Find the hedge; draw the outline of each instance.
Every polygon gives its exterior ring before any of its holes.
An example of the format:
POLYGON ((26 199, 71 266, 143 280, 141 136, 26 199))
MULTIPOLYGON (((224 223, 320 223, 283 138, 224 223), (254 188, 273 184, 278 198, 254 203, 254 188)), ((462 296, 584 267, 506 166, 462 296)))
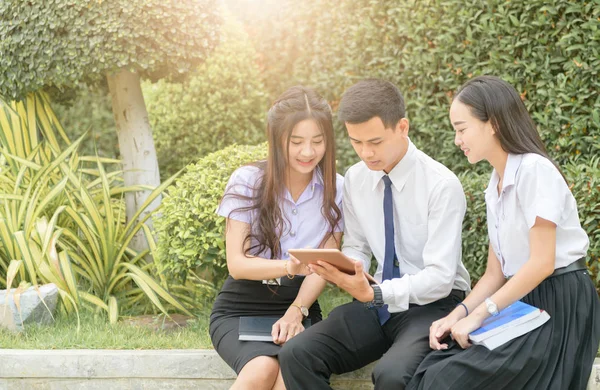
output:
MULTIPOLYGON (((564 165, 571 157, 581 156, 586 160, 600 152, 600 3, 563 0, 506 1, 450 0, 383 2, 360 0, 340 2, 333 0, 317 0, 309 2, 282 0, 275 6, 265 8, 262 19, 248 24, 247 28, 262 60, 265 82, 273 97, 292 83, 303 83, 312 86, 325 95, 335 108, 344 90, 358 80, 369 77, 384 78, 397 84, 405 94, 408 117, 411 121, 411 134, 424 150, 456 172, 471 168, 453 145, 448 111, 453 92, 469 78, 482 74, 493 74, 505 79, 516 87, 539 126, 539 130, 553 157, 564 165)), ((343 142, 340 146, 340 170, 354 162, 349 144, 343 142)), ((338 123, 335 129, 343 134, 344 128, 338 123)))
POLYGON ((111 104, 111 100, 106 87, 100 86, 91 86, 81 84, 71 90, 77 101, 70 100, 60 101, 54 93, 52 97, 52 106, 59 120, 70 139, 77 139, 85 133, 89 132, 87 137, 81 145, 79 151, 83 155, 93 155, 97 154, 102 157, 119 158, 119 148, 115 122, 111 104))
MULTIPOLYGON (((184 277, 188 270, 200 271, 218 286, 223 282, 227 274, 224 244, 224 219, 215 213, 230 174, 240 165, 266 157, 266 149, 264 145, 258 146, 231 146, 221 151, 208 155, 195 165, 190 165, 186 173, 168 190, 169 196, 164 199, 163 215, 158 222, 160 260, 166 270, 184 277)), ((486 267, 488 243, 484 192, 489 180, 491 170, 485 173, 465 172, 459 175, 467 200, 467 211, 463 225, 463 260, 474 282, 481 277, 486 267)), ((574 160, 565 165, 563 170, 577 200, 581 222, 590 237, 589 268, 597 286, 600 290, 600 271, 598 264, 600 253, 600 158, 596 158, 586 165, 574 160)))
POLYGON ((256 54, 241 25, 226 15, 224 24, 221 31, 221 41, 205 62, 202 64, 181 83, 171 83, 164 79, 155 84, 143 83, 143 90, 149 113, 149 117, 157 150, 161 176, 168 177, 189 164, 208 154, 233 143, 244 144, 255 144, 265 141, 265 113, 268 108, 268 101, 265 88, 261 81, 258 68, 254 62, 256 54))
POLYGON ((214 282, 218 287, 228 273, 226 266, 224 238, 225 219, 216 214, 217 207, 222 197, 227 183, 234 170, 243 165, 266 158, 267 152, 266 143, 255 146, 241 146, 233 145, 211 154, 188 166, 185 173, 169 188, 162 202, 161 216, 154 221, 158 238, 158 256, 162 269, 170 275, 185 278, 190 270, 197 272, 204 278, 214 282))

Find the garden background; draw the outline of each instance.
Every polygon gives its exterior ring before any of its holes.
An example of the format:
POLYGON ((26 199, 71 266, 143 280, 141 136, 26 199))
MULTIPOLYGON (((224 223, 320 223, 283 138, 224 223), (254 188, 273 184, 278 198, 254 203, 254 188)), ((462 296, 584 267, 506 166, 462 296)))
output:
MULTIPOLYGON (((551 156, 559 163, 578 202, 581 223, 591 239, 587 266, 600 289, 600 240, 600 3, 594 1, 403 0, 399 1, 187 0, 58 0, 45 5, 9 0, 0 5, 0 178, 0 288, 17 287, 16 295, 33 285, 55 282, 62 292, 57 326, 72 330, 80 319, 87 331, 60 338, 57 331, 32 327, 23 337, 0 333, 10 345, 40 347, 51 333, 51 347, 207 347, 206 326, 212 300, 226 276, 223 222, 214 212, 231 172, 240 165, 265 157, 265 114, 271 101, 290 86, 300 84, 313 87, 327 98, 335 112, 343 91, 358 80, 370 77, 384 78, 398 85, 405 95, 412 142, 459 175, 469 204, 463 227, 463 260, 474 281, 484 272, 487 250, 484 195, 491 167, 481 164, 471 167, 454 144, 448 112, 454 91, 469 78, 483 74, 498 75, 515 86, 532 115, 551 156), (195 324, 166 342, 125 329, 122 320, 131 315, 164 312, 198 316, 195 324), (137 139, 149 153, 134 154, 131 141, 137 139), (138 171, 153 171, 152 178, 130 176, 138 171)), ((347 139, 342 123, 335 121, 339 174, 358 160, 347 139)), ((325 293, 326 310, 348 298, 331 288, 325 293)))

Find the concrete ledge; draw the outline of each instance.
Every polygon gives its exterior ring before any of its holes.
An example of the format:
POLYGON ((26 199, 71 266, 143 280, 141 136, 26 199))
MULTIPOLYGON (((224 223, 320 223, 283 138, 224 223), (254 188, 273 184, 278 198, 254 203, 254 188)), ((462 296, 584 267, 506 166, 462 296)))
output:
MULTIPOLYGON (((46 390, 71 389, 143 389, 147 390, 162 389, 184 390, 191 389, 228 389, 235 379, 235 374, 220 358, 214 350, 18 350, 0 349, 0 390, 17 389, 42 389, 46 390)), ((372 364, 354 372, 332 377, 332 386, 336 389, 372 389, 371 378, 372 364)), ((600 390, 600 358, 596 360, 587 390, 600 390)))

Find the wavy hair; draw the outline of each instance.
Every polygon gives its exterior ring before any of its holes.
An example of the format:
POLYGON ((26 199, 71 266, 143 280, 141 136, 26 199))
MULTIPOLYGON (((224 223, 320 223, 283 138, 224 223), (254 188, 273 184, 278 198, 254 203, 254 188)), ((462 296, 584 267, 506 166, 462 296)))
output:
POLYGON ((285 192, 289 145, 293 129, 301 121, 309 119, 314 121, 324 135, 325 153, 317 167, 322 175, 324 185, 322 215, 328 221, 329 229, 321 244, 333 236, 334 230, 341 218, 341 211, 335 202, 336 188, 335 145, 331 109, 327 101, 310 88, 299 86, 293 86, 280 95, 268 111, 267 120, 268 155, 267 160, 254 163, 263 173, 251 191, 252 195, 248 197, 238 194, 226 193, 224 197, 231 196, 250 202, 250 206, 237 208, 229 213, 238 212, 257 211, 258 217, 256 223, 245 238, 244 245, 249 244, 244 252, 247 256, 263 252, 268 248, 272 259, 281 258, 280 236, 284 234, 286 222, 280 206, 285 192))

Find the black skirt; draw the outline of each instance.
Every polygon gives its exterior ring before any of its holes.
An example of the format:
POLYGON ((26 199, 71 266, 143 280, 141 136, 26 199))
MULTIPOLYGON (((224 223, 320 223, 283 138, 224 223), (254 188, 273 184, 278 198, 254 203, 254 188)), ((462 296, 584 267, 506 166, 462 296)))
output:
MULTIPOLYGON (((282 317, 297 296, 303 277, 298 276, 291 280, 282 278, 284 285, 277 286, 264 284, 260 281, 236 280, 229 276, 225 282, 222 289, 217 297, 211 314, 209 331, 214 348, 225 362, 238 374, 247 362, 258 356, 277 356, 281 347, 270 342, 242 341, 238 340, 239 316, 265 316, 282 317)), ((309 309, 309 315, 313 325, 322 319, 319 303, 315 302, 309 309)))
POLYGON ((448 340, 449 350, 436 351, 429 354, 420 365, 407 389, 512 389, 567 389, 572 390, 585 389, 598 348, 600 340, 600 302, 596 290, 586 270, 579 270, 546 279, 537 287, 522 299, 526 303, 546 310, 551 316, 550 320, 540 327, 491 351, 484 346, 474 345, 464 351, 455 342, 448 340))

